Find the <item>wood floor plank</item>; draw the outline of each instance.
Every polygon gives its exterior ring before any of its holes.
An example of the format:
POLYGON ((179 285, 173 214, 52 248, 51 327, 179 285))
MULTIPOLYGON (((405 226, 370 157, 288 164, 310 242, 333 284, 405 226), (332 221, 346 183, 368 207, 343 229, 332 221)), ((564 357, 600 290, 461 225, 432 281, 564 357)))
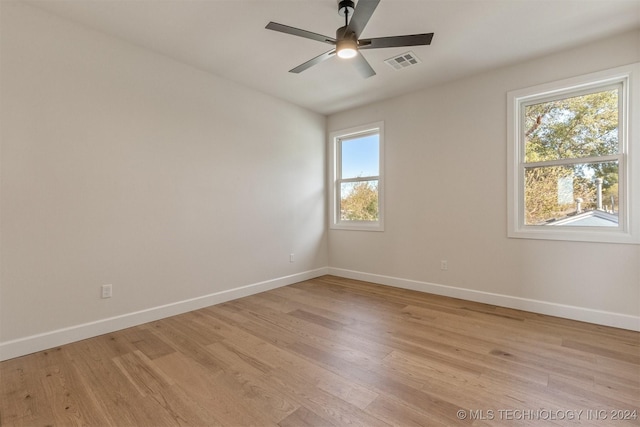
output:
POLYGON ((376 399, 379 395, 379 394, 364 387, 355 382, 346 380, 338 375, 333 375, 329 378, 323 378, 317 385, 318 389, 322 390, 351 404, 361 409, 366 409, 368 405, 376 399))
POLYGON ((444 399, 422 392, 413 384, 409 384, 402 379, 389 372, 371 371, 360 367, 356 364, 338 357, 331 353, 304 343, 297 343, 289 347, 294 351, 330 369, 334 372, 343 372, 347 379, 358 383, 377 392, 391 394, 418 408, 427 407, 430 413, 437 413, 445 419, 454 416, 455 410, 460 407, 444 399))
POLYGON ((176 352, 154 360, 153 363, 169 376, 194 405, 206 411, 210 419, 217 425, 257 425, 259 420, 255 415, 244 409, 245 405, 240 396, 236 396, 233 392, 224 386, 225 380, 223 371, 212 371, 201 365, 196 361, 181 353, 176 352))
POLYGON ((34 423, 41 414, 42 410, 47 410, 46 397, 43 391, 39 392, 39 387, 37 384, 37 368, 30 367, 26 367, 18 363, 18 360, 11 360, 3 363, 0 385, 2 394, 0 416, 1 424, 25 424, 34 423))
POLYGON ((254 375, 261 375, 269 372, 273 369, 269 365, 260 360, 256 355, 245 352, 241 350, 237 347, 224 341, 223 341, 208 345, 208 349, 220 360, 224 363, 223 369, 234 372, 240 371, 244 372, 248 372, 254 375))
POLYGON ((381 395, 368 406, 367 411, 393 426, 402 427, 422 427, 426 426, 435 427, 447 427, 453 424, 449 421, 443 421, 436 417, 429 416, 428 412, 424 411, 405 405, 401 401, 381 395))
POLYGON ((152 331, 150 327, 143 327, 129 328, 122 331, 123 336, 134 346, 145 354, 150 360, 175 352, 175 348, 169 345, 155 335, 152 331))
POLYGON ((156 420, 156 413, 147 400, 138 397, 138 393, 121 373, 111 359, 121 352, 117 351, 115 340, 103 336, 94 338, 69 345, 64 347, 65 352, 69 357, 70 364, 78 379, 76 394, 82 393, 96 409, 97 416, 103 420, 101 424, 114 426, 119 423, 128 425, 132 425, 152 420, 159 425, 167 425, 156 420))
POLYGON ((373 416, 367 412, 336 396, 310 384, 305 377, 297 373, 285 372, 277 370, 269 376, 270 380, 291 399, 312 412, 321 419, 327 420, 329 424, 340 426, 387 427, 389 424, 373 416))
POLYGON ((625 348, 626 351, 622 351, 614 349, 604 343, 601 345, 594 345, 594 344, 568 339, 561 344, 565 347, 575 349, 580 351, 613 359, 628 362, 634 365, 640 365, 640 347, 636 346, 629 348, 625 348))
POLYGON ((279 424, 280 427, 304 427, 323 426, 327 427, 336 425, 319 416, 305 407, 300 407, 286 418, 282 420, 279 424))
POLYGON ((51 414, 54 425, 87 425, 99 423, 100 419, 94 415, 99 412, 94 402, 79 394, 75 393, 80 383, 74 371, 53 365, 44 369, 41 376, 42 385, 48 406, 52 409, 51 414))
POLYGON ((566 426, 640 425, 640 333, 331 276, 321 277, 0 363, 0 426, 86 425, 107 426, 380 426, 566 426), (536 410, 558 411, 584 411, 580 420, 535 419, 536 410), (619 422, 592 418, 595 411, 603 411, 609 416, 615 410, 635 411, 635 418, 619 422), (513 419, 514 411, 530 411, 525 419, 513 419))
POLYGON ((146 396, 173 384, 172 379, 156 368, 146 356, 140 350, 111 359, 142 397, 146 396))

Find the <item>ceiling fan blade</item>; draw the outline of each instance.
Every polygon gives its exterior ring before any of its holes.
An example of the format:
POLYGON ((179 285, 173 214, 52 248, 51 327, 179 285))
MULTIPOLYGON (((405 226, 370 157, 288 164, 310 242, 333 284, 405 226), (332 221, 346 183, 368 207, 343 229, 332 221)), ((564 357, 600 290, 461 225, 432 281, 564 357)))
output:
POLYGON ((353 16, 348 24, 348 28, 355 33, 357 39, 362 32, 369 21, 372 15, 379 4, 380 0, 359 0, 353 13, 353 16))
POLYGON ((426 33, 424 34, 419 34, 387 37, 364 39, 358 41, 358 49, 373 49, 378 48, 401 47, 407 46, 430 45, 433 37, 434 33, 426 33))
POLYGON ((301 29, 277 23, 273 22, 269 22, 265 28, 276 31, 301 37, 318 41, 334 45, 336 44, 336 39, 331 37, 326 36, 315 33, 301 29))
POLYGON ((367 78, 376 75, 376 73, 361 53, 358 53, 352 60, 358 71, 362 76, 363 78, 367 78))
POLYGON ((330 58, 337 52, 333 49, 318 56, 292 69, 288 72, 295 73, 299 73, 309 68, 330 58))

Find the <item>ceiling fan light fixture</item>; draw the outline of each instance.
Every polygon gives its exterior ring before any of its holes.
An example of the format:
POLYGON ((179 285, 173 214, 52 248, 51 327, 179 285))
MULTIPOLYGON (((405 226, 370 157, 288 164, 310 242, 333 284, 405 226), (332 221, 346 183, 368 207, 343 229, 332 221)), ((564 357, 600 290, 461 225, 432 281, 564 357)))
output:
POLYGON ((336 52, 338 57, 345 59, 352 58, 357 55, 357 42, 352 39, 344 39, 338 41, 336 45, 336 52))

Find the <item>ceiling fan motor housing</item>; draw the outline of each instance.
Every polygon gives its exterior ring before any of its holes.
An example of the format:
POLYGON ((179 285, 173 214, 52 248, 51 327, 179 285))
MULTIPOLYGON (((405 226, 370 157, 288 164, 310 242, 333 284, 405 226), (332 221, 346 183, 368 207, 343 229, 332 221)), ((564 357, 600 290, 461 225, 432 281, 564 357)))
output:
POLYGON ((338 43, 341 41, 346 40, 357 43, 357 37, 355 33, 346 26, 345 26, 338 28, 336 31, 336 39, 338 43))

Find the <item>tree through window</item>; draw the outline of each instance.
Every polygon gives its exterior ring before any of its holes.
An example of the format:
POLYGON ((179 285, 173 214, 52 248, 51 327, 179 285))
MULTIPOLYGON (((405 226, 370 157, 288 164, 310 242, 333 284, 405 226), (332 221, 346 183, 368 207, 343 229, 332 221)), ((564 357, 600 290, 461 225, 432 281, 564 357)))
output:
POLYGON ((640 121, 640 63, 508 92, 508 170, 508 237, 626 243, 640 243, 640 143, 637 126, 640 121))
MULTIPOLYGON (((525 225, 552 224, 556 221, 567 217, 595 211, 605 212, 617 217, 619 210, 618 184, 619 180, 619 96, 620 86, 585 94, 525 105, 522 111, 524 122, 525 225)), ((618 223, 602 218, 602 221, 575 221, 571 224, 590 226, 614 226, 618 223)))

